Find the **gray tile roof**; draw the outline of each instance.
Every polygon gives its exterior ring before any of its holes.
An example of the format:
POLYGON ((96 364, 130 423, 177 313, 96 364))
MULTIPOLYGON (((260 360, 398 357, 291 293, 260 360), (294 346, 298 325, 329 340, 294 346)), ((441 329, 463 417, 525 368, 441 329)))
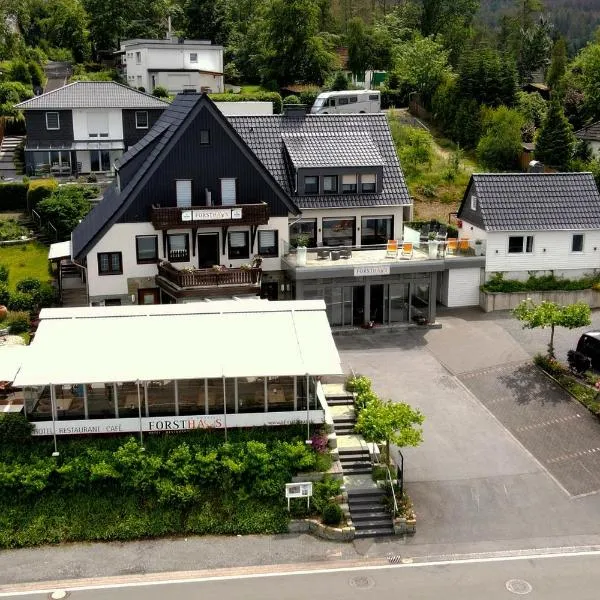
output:
POLYGON ((20 103, 15 107, 24 110, 69 109, 102 108, 151 109, 164 109, 168 107, 168 103, 153 96, 115 82, 78 81, 20 103))
POLYGON ((486 231, 533 231, 556 230, 579 230, 600 229, 600 196, 594 179, 591 173, 520 173, 498 174, 474 174, 471 181, 486 231))
MULTIPOLYGON (((258 116, 229 116, 228 120, 254 153, 289 195, 297 206, 304 209, 387 206, 411 204, 411 200, 402 174, 385 114, 372 114, 320 115, 307 115, 303 117, 294 117, 282 115, 258 116), (291 140, 294 134, 299 138, 320 136, 325 139, 352 140, 366 140, 365 136, 369 137, 383 164, 383 188, 381 194, 296 196, 291 186, 293 179, 288 163, 285 158, 285 141, 291 140)), ((318 142, 315 144, 321 153, 318 142)))
POLYGON ((367 132, 357 132, 335 136, 317 133, 306 134, 302 133, 282 134, 284 145, 295 168, 344 167, 360 167, 383 166, 384 162, 380 153, 367 132))
POLYGON ((600 141, 600 120, 587 126, 577 131, 574 135, 579 139, 590 141, 600 141))

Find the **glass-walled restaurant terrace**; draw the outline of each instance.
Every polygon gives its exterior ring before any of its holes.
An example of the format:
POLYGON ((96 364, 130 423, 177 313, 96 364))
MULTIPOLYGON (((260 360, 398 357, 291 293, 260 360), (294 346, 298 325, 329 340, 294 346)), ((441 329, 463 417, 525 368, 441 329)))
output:
POLYGON ((316 380, 312 377, 268 377, 215 378, 138 382, 77 384, 24 387, 25 411, 31 421, 52 421, 54 407, 56 420, 115 419, 140 416, 147 417, 195 415, 211 415, 299 411, 310 410, 320 409, 316 391, 316 380))

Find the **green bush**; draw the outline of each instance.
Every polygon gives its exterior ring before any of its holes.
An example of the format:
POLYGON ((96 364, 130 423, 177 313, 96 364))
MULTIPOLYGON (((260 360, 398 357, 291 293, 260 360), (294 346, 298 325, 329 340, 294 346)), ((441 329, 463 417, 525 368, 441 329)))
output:
POLYGON ((0 282, 0 305, 8 306, 10 299, 10 291, 6 283, 2 282, 0 282))
POLYGON ((34 87, 42 87, 44 83, 44 74, 40 64, 34 61, 30 61, 27 66, 31 78, 31 82, 34 87))
POLYGON ((58 300, 58 293, 51 283, 42 283, 38 291, 34 295, 35 300, 37 304, 40 308, 44 308, 53 306, 58 300))
POLYGON ((80 221, 89 211, 91 207, 89 201, 86 197, 87 193, 82 190, 81 186, 62 186, 55 190, 50 197, 39 202, 36 209, 43 221, 52 223, 57 231, 59 239, 68 239, 71 233, 80 221))
POLYGON ((359 375, 349 377, 346 381, 345 386, 348 391, 353 392, 359 394, 363 392, 370 391, 372 383, 368 377, 359 375))
POLYGON ((0 210, 26 210, 27 206, 27 199, 28 185, 21 183, 4 183, 0 185, 0 210))
POLYGON ((408 106, 409 89, 390 89, 384 88, 381 93, 381 105, 382 109, 397 108, 408 106))
POLYGON ((341 508, 338 504, 332 503, 328 503, 325 507, 322 514, 323 523, 327 524, 325 525, 335 526, 340 524, 343 518, 343 513, 341 508))
POLYGON ((35 299, 32 295, 17 291, 10 294, 9 301, 7 305, 8 309, 12 311, 25 311, 30 312, 34 310, 36 304, 35 299))
POLYGON ((168 90, 164 87, 160 86, 156 86, 152 92, 152 95, 159 98, 168 98, 169 96, 168 90))
POLYGON ((600 276, 596 275, 591 275, 576 279, 559 278, 552 274, 538 276, 531 274, 526 281, 518 280, 504 279, 504 275, 501 273, 494 273, 490 279, 482 287, 483 291, 494 293, 507 293, 531 291, 568 291, 590 289, 594 288, 600 284, 600 276))
POLYGON ((558 377, 567 373, 567 369, 558 361, 554 358, 551 358, 546 355, 536 354, 534 357, 534 362, 537 366, 551 375, 555 377, 558 377))
POLYGON ((20 444, 30 440, 33 426, 27 419, 25 415, 17 413, 0 413, 0 444, 20 444))
POLYGON ((58 182, 54 179, 38 179, 30 182, 29 187, 27 192, 26 203, 27 210, 30 211, 36 208, 39 202, 51 196, 51 195, 58 187, 58 182))
POLYGON ((12 311, 8 313, 6 321, 6 325, 8 326, 10 334, 15 335, 29 331, 30 325, 30 320, 28 312, 12 312, 12 311))
POLYGON ((6 283, 8 282, 9 274, 9 268, 2 264, 0 264, 0 283, 6 283))
POLYGON ((16 290, 28 294, 35 295, 40 289, 42 284, 39 279, 29 277, 21 280, 16 284, 16 290))
POLYGON ((283 98, 283 103, 284 105, 288 104, 292 104, 296 105, 301 104, 300 98, 296 95, 291 94, 283 98))
POLYGON ((282 98, 280 94, 276 92, 254 92, 256 93, 240 94, 227 93, 219 94, 210 94, 210 98, 215 102, 251 101, 268 101, 273 103, 273 112, 279 115, 282 111, 282 98))
POLYGON ((27 64, 23 61, 19 60, 16 60, 12 62, 9 72, 10 79, 27 85, 32 85, 32 77, 27 64))
POLYGON ((317 87, 305 89, 301 91, 299 96, 300 100, 300 103, 306 105, 307 111, 311 111, 310 110, 314 103, 316 99, 321 92, 320 88, 317 87))

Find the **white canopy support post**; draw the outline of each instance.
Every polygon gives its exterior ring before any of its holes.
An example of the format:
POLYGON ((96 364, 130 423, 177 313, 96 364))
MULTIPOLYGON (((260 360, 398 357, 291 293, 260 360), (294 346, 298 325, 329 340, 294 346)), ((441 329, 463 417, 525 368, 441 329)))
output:
POLYGON ((144 447, 143 442, 142 418, 141 401, 140 386, 140 382, 138 379, 136 382, 137 387, 138 405, 139 426, 140 442, 142 448, 144 447))
POLYGON ((53 431, 54 451, 52 455, 54 457, 58 457, 59 453, 57 447, 56 425, 57 415, 56 397, 55 392, 55 388, 54 384, 50 384, 50 390, 51 408, 53 427, 53 431))
POLYGON ((175 411, 175 415, 179 417, 179 394, 178 381, 176 378, 174 381, 174 395, 175 411))
POLYGON ((222 377, 223 387, 223 397, 224 419, 224 426, 225 440, 227 443, 227 400, 226 389, 225 376, 222 377))

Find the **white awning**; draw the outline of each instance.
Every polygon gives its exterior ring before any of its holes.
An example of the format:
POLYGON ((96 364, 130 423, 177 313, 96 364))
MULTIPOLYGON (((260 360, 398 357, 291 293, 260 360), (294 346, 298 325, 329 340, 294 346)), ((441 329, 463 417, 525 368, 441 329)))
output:
POLYGON ((3 346, 0 346, 0 381, 6 381, 13 382, 30 349, 30 346, 18 345, 7 345, 3 346))
POLYGON ((81 308, 75 309, 45 309, 28 357, 15 380, 15 386, 35 385, 214 378, 342 374, 340 360, 326 315, 324 301, 302 301, 282 302, 225 300, 174 305, 81 308))
POLYGON ((59 242, 51 244, 49 251, 48 260, 53 260, 65 258, 71 258, 71 241, 69 240, 67 241, 59 242))

